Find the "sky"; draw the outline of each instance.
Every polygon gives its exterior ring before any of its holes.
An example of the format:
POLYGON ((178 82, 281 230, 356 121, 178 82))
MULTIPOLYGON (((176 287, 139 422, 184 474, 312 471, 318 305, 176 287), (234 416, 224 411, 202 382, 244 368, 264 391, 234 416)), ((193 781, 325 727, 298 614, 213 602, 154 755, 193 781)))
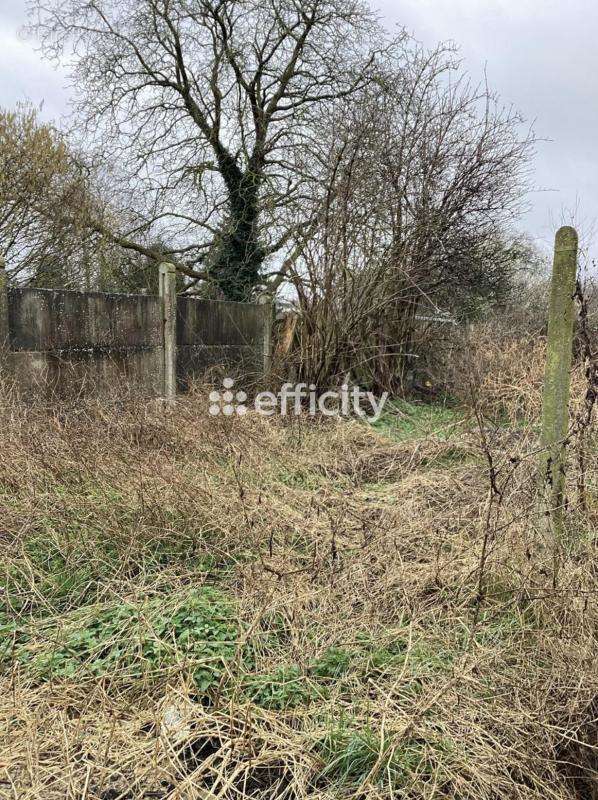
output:
MULTIPOLYGON (((593 251, 592 232, 598 213, 598 5, 595 0, 370 0, 388 27, 403 26, 423 44, 431 47, 440 41, 451 40, 460 46, 465 68, 475 80, 486 74, 490 87, 498 92, 506 105, 511 105, 533 124, 539 141, 532 178, 533 188, 528 197, 530 209, 518 224, 520 228, 529 232, 541 247, 550 248, 556 228, 564 222, 576 224, 583 240, 593 251)), ((26 0, 0 0, 0 106, 11 108, 21 100, 43 105, 43 117, 58 123, 68 109, 68 77, 40 58, 34 42, 19 32, 26 19, 26 0)))

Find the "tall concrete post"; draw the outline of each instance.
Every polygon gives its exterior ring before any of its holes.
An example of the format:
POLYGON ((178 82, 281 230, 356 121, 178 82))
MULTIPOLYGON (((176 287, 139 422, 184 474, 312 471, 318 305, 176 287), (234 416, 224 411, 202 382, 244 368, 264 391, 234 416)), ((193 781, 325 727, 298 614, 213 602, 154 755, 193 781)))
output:
POLYGON ((549 514, 555 536, 561 538, 563 531, 563 513, 566 451, 565 444, 569 421, 570 375, 572 360, 573 336, 575 311, 574 298, 576 283, 578 238, 575 229, 566 225, 556 232, 550 298, 547 352, 543 398, 543 412, 541 442, 540 476, 540 489, 545 512, 549 514))
POLYGON ((266 379, 270 377, 272 366, 272 331, 274 320, 274 304, 271 295, 263 294, 260 298, 259 302, 263 305, 263 372, 266 379))
POLYGON ((161 305, 163 340, 162 391, 164 399, 171 402, 176 398, 176 311, 177 307, 176 296, 176 269, 174 265, 169 263, 162 263, 159 267, 159 293, 161 305))

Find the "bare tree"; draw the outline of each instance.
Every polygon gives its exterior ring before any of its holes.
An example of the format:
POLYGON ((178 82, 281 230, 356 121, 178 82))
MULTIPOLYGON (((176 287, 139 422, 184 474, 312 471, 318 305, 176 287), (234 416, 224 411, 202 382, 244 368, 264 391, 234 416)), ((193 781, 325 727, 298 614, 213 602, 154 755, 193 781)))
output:
POLYGON ((472 86, 460 68, 454 49, 442 46, 430 52, 415 46, 403 48, 401 62, 392 64, 387 78, 363 90, 360 102, 333 109, 321 120, 320 140, 328 143, 327 157, 321 161, 327 193, 324 209, 291 272, 304 320, 299 358, 305 379, 324 386, 350 370, 363 382, 382 388, 397 389, 412 366, 416 331, 422 328, 416 317, 458 317, 480 301, 497 301, 509 285, 514 270, 521 264, 522 243, 508 231, 521 208, 535 139, 516 112, 503 108, 486 86, 472 86))
POLYGON ((112 236, 104 235, 102 228, 115 230, 124 222, 110 202, 110 185, 104 186, 100 178, 71 147, 63 134, 51 124, 41 122, 36 109, 28 105, 21 105, 14 111, 0 111, 0 254, 6 262, 10 282, 48 287, 99 289, 133 289, 151 285, 152 276, 144 266, 145 257, 139 253, 120 247, 112 236))
MULTIPOLYGON (((313 129, 323 107, 356 94, 374 78, 376 63, 390 46, 363 0, 32 0, 32 25, 48 55, 71 63, 78 129, 88 146, 93 144, 112 167, 111 182, 122 176, 120 200, 139 212, 133 225, 113 235, 119 245, 152 255, 148 240, 156 236, 170 243, 166 253, 193 284, 208 279, 228 298, 244 299, 260 281, 263 264, 272 256, 283 262, 292 254, 292 236, 312 220, 314 186, 309 154, 320 146, 313 129)), ((95 228, 107 235, 110 227, 96 219, 95 228)))
POLYGON ((35 108, 24 105, 13 111, 0 111, 0 252, 7 263, 9 277, 12 282, 41 283, 45 285, 68 285, 71 269, 79 270, 85 260, 85 243, 90 233, 73 225, 75 214, 70 215, 71 224, 65 225, 61 218, 69 207, 74 210, 88 204, 86 175, 73 158, 63 136, 50 125, 40 123, 35 108))

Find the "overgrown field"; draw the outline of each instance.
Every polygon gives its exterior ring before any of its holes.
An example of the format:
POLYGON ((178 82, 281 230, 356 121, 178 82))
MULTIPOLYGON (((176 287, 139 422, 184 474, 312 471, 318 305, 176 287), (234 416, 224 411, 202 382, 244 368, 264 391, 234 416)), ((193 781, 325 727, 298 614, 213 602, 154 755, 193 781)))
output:
POLYGON ((0 530, 4 556, 0 577, 0 797, 22 800, 149 798, 472 798, 596 798, 598 663, 596 587, 598 499, 594 441, 586 444, 586 486, 581 497, 573 446, 567 539, 557 553, 534 509, 537 430, 503 416, 499 422, 459 409, 398 404, 375 428, 356 422, 207 417, 205 397, 188 396, 167 416, 156 405, 86 406, 51 413, 5 401, 1 409, 0 530))

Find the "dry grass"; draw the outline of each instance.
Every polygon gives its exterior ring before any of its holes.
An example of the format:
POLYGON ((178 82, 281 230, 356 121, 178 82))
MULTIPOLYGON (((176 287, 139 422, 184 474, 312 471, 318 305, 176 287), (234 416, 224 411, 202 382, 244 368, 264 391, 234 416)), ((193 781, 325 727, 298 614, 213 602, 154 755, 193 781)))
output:
POLYGON ((474 799, 595 797, 598 696, 595 528, 598 518, 595 459, 589 466, 589 504, 584 515, 577 507, 573 469, 568 520, 572 538, 561 551, 558 584, 553 586, 553 548, 538 531, 534 513, 534 429, 486 425, 484 447, 474 425, 462 417, 447 432, 396 438, 355 423, 295 421, 291 424, 271 418, 210 419, 203 396, 194 394, 165 416, 156 405, 86 406, 64 413, 24 407, 7 400, 1 409, 0 532, 7 558, 0 576, 3 671, 0 713, 0 797, 22 800, 149 798, 469 798, 474 799), (488 455, 497 471, 500 496, 490 489, 488 455))
MULTIPOLYGON (((452 353, 446 370, 453 373, 449 382, 451 391, 466 402, 471 402, 472 391, 483 406, 485 412, 495 417, 501 417, 513 425, 520 425, 523 421, 536 425, 541 418, 542 396, 546 355, 546 338, 536 334, 524 333, 510 327, 507 320, 501 325, 495 321, 477 324, 468 335, 461 335, 452 353)), ((581 360, 576 358, 571 376, 572 417, 581 410, 587 385, 581 360)))

